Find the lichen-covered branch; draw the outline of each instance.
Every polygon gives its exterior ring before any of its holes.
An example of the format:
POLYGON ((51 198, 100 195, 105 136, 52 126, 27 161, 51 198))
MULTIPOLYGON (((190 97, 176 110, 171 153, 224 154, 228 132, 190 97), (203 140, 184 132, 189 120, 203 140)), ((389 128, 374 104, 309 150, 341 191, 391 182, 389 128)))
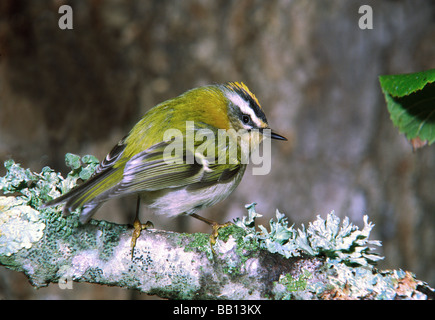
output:
POLYGON ((192 235, 153 230, 144 230, 137 242, 132 259, 130 244, 132 229, 104 222, 93 221, 89 224, 80 226, 69 235, 59 235, 48 225, 44 235, 29 248, 24 248, 9 256, 0 256, 0 263, 12 269, 24 272, 34 286, 41 287, 53 282, 77 281, 124 287, 166 298, 185 299, 259 299, 273 296, 274 284, 281 274, 292 274, 297 278, 302 272, 301 268, 312 273, 323 264, 320 259, 312 259, 302 260, 298 258, 287 259, 261 250, 239 253, 235 242, 231 238, 225 243, 221 242, 217 252, 211 253, 208 234, 196 234, 192 235))
MULTIPOLYGON (((136 289, 142 292, 166 298, 185 299, 421 299, 434 298, 434 292, 426 283, 416 280, 412 273, 400 270, 378 271, 374 265, 380 258, 371 248, 382 244, 378 241, 368 240, 373 225, 364 216, 364 226, 361 230, 345 218, 342 222, 332 211, 325 220, 319 217, 306 228, 297 229, 288 225, 285 215, 277 211, 276 218, 271 220, 268 228, 256 225, 255 220, 259 215, 255 210, 255 204, 247 205, 248 214, 233 225, 221 229, 217 240, 212 248, 207 234, 184 234, 154 230, 144 230, 138 240, 132 258, 130 246, 132 231, 128 226, 93 220, 86 225, 79 225, 77 213, 63 218, 60 208, 38 209, 42 202, 70 189, 79 176, 84 180, 93 172, 88 168, 98 163, 91 156, 77 161, 70 161, 73 171, 65 179, 47 167, 39 174, 24 169, 9 160, 5 165, 8 171, 5 177, 0 177, 0 190, 8 196, 0 196, 0 265, 25 273, 34 287, 40 287, 55 282, 65 285, 72 281, 85 282, 136 289), (83 169, 82 162, 87 164, 83 169)), ((78 159, 71 155, 70 160, 78 159)))
POLYGON ((302 255, 289 257, 263 249, 253 234, 236 225, 222 229, 212 252, 208 234, 184 234, 154 230, 144 230, 138 240, 132 258, 130 245, 132 229, 126 226, 95 220, 85 225, 75 225, 68 222, 61 223, 57 220, 47 221, 37 219, 36 212, 28 215, 19 202, 13 201, 16 205, 9 206, 13 197, 0 197, 1 217, 7 217, 0 229, 5 230, 8 225, 16 229, 17 240, 12 246, 3 245, 11 250, 0 255, 0 264, 26 274, 32 284, 37 287, 45 286, 52 282, 64 284, 70 281, 88 282, 134 289, 166 298, 185 299, 361 299, 426 298, 431 296, 431 289, 424 283, 415 279, 411 273, 400 271, 381 272, 370 266, 349 265, 343 260, 333 259, 323 255, 316 256, 302 255), (14 216, 14 212, 21 212, 20 216, 14 216))

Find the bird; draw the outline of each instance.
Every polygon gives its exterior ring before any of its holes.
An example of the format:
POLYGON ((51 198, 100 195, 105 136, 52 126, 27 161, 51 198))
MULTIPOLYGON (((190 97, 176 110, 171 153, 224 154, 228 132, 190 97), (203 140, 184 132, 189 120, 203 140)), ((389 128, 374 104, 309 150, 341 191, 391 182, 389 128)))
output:
POLYGON ((163 102, 150 109, 125 137, 120 140, 100 163, 91 177, 68 192, 46 203, 43 207, 48 207, 64 203, 63 214, 67 215, 80 208, 79 220, 82 224, 87 223, 98 209, 108 200, 134 194, 138 195, 137 207, 131 246, 133 251, 142 230, 152 226, 152 223, 141 224, 138 215, 141 201, 156 214, 172 217, 180 215, 189 215, 211 225, 213 229, 212 238, 217 236, 218 229, 229 224, 221 224, 198 215, 199 210, 212 206, 228 197, 239 184, 246 170, 248 158, 264 139, 288 140, 286 138, 271 130, 264 112, 257 98, 243 82, 229 82, 194 88, 176 97, 163 102))

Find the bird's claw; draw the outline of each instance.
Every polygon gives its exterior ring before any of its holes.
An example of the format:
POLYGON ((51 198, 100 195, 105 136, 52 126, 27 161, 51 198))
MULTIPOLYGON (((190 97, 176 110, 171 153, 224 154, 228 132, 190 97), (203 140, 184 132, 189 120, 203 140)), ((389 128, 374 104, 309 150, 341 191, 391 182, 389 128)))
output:
POLYGON ((148 221, 144 224, 143 225, 137 217, 136 218, 133 223, 133 228, 134 228, 131 241, 131 259, 133 259, 134 251, 134 249, 136 245, 137 240, 139 237, 141 233, 141 231, 146 229, 153 228, 154 226, 152 222, 148 221))

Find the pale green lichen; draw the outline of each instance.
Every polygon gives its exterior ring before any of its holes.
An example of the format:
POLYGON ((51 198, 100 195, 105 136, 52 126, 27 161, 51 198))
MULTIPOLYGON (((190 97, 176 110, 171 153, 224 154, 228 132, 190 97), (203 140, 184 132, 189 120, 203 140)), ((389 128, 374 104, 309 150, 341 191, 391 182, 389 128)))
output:
POLYGON ((71 154, 66 154, 65 161, 72 169, 65 179, 60 173, 54 172, 51 168, 45 167, 38 173, 32 172, 28 169, 24 169, 12 160, 5 161, 4 165, 7 171, 5 176, 0 177, 0 191, 5 195, 14 194, 6 197, 1 197, 0 212, 0 255, 8 256, 23 248, 30 248, 32 243, 36 242, 42 237, 44 228, 47 232, 55 232, 58 237, 69 236, 78 225, 77 219, 73 216, 69 217, 62 217, 60 206, 52 208, 41 209, 42 204, 67 192, 75 186, 79 178, 86 180, 91 176, 98 164, 98 160, 92 156, 81 157, 71 154))
MULTIPOLYGON (((16 197, 24 200, 32 207, 39 210, 40 206, 44 203, 55 198, 67 192, 77 185, 78 179, 87 180, 94 172, 99 162, 94 156, 86 155, 81 158, 76 155, 68 153, 65 157, 66 164, 72 169, 65 178, 59 173, 54 172, 51 168, 45 167, 38 173, 32 172, 28 169, 24 169, 12 160, 5 161, 4 165, 7 171, 6 175, 0 178, 0 190, 3 194, 18 193, 16 197)), ((49 211, 49 209, 44 209, 44 211, 49 211)))
POLYGON ((39 212, 28 206, 24 200, 11 197, 0 197, 0 255, 10 256, 23 248, 29 249, 32 245, 34 243, 40 240, 43 235, 43 231, 45 227, 45 223, 40 220, 39 212))
POLYGON ((40 208, 43 204, 67 192, 77 185, 78 179, 86 180, 89 179, 98 164, 98 160, 93 156, 88 155, 81 157, 68 153, 65 157, 66 164, 72 169, 65 178, 59 173, 54 172, 51 168, 45 167, 38 173, 32 172, 28 169, 24 169, 12 160, 5 161, 4 165, 7 170, 6 176, 0 177, 0 190, 4 195, 15 194, 7 198, 20 200, 24 204, 39 211, 46 223, 48 227, 58 233, 60 237, 70 235, 78 223, 75 217, 63 217, 61 213, 61 206, 45 208, 40 208))
POLYGON ((354 299, 374 299, 381 300, 404 299, 427 299, 423 293, 416 290, 418 285, 423 283, 416 280, 414 274, 400 270, 382 271, 366 267, 361 267, 351 268, 335 260, 330 260, 326 262, 329 267, 327 272, 329 281, 335 288, 340 290, 345 294, 347 298, 354 299))
POLYGON ((374 225, 368 222, 368 217, 364 215, 364 228, 361 230, 356 226, 350 223, 347 217, 341 222, 340 218, 335 215, 334 211, 328 214, 326 220, 318 216, 316 221, 312 222, 306 229, 302 224, 302 229, 295 229, 294 226, 288 226, 287 218, 280 212, 276 210, 276 220, 271 219, 269 224, 270 228, 269 232, 264 226, 258 226, 261 231, 257 231, 255 227, 255 219, 262 216, 255 212, 255 203, 245 206, 248 210, 248 217, 244 217, 235 221, 235 224, 245 230, 247 234, 244 238, 245 241, 256 241, 260 247, 267 250, 272 253, 277 253, 287 257, 299 257, 303 255, 318 256, 324 256, 336 259, 346 264, 366 266, 375 262, 383 258, 372 252, 371 246, 381 246, 380 241, 372 240, 368 240, 370 232, 374 225))
POLYGON ((322 268, 310 271, 303 270, 295 276, 291 274, 283 274, 274 284, 273 293, 276 299, 427 299, 426 295, 417 289, 422 286, 427 289, 429 293, 434 291, 423 282, 416 280, 414 275, 408 272, 398 271, 380 271, 375 268, 376 261, 384 259, 372 251, 372 246, 381 246, 380 241, 369 240, 370 233, 374 225, 368 221, 368 216, 363 216, 364 226, 361 231, 357 226, 350 223, 347 217, 342 221, 332 212, 327 215, 326 220, 319 217, 306 228, 295 229, 293 225, 289 227, 285 215, 276 210, 276 220, 272 219, 269 224, 269 231, 263 226, 258 226, 259 232, 255 225, 255 219, 260 216, 255 210, 255 203, 245 206, 248 210, 248 217, 236 220, 235 224, 246 231, 244 239, 257 242, 260 248, 282 255, 287 258, 294 257, 305 257, 310 256, 322 259, 323 263, 322 268))

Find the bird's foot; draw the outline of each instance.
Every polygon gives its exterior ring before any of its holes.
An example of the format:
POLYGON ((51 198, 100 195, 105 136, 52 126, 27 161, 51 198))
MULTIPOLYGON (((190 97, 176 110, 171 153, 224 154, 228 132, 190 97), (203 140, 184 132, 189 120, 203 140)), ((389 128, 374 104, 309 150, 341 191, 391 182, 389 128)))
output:
POLYGON ((227 222, 223 224, 220 224, 216 222, 215 222, 211 224, 212 230, 212 232, 210 236, 210 243, 213 249, 213 245, 215 244, 218 237, 218 233, 221 228, 227 227, 234 224, 231 222, 227 222))
POLYGON ((234 224, 231 222, 227 222, 223 224, 207 219, 192 212, 191 216, 208 224, 212 227, 212 232, 210 236, 210 246, 213 253, 215 253, 213 247, 218 237, 218 233, 220 229, 234 224))
POLYGON ((154 226, 152 222, 148 221, 144 224, 143 225, 137 217, 136 217, 133 223, 133 228, 134 228, 131 241, 131 259, 133 259, 134 251, 134 249, 136 245, 137 240, 139 237, 141 233, 141 231, 146 229, 153 228, 154 226))

